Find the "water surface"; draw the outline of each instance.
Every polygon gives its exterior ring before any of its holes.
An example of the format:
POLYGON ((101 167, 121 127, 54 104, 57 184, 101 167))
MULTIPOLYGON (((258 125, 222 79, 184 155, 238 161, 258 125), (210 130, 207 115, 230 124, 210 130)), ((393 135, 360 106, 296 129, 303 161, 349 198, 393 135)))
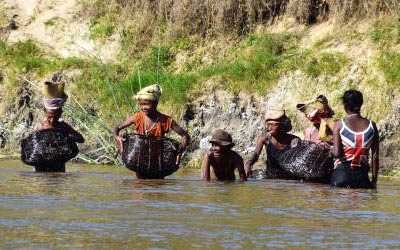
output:
POLYGON ((360 190, 332 189, 328 186, 294 181, 273 180, 225 183, 198 181, 198 170, 181 170, 164 180, 136 180, 130 171, 121 167, 109 167, 78 164, 67 164, 67 173, 36 173, 29 167, 17 161, 1 160, 0 168, 0 248, 27 248, 31 249, 56 248, 133 248, 161 249, 182 248, 255 248, 285 247, 300 248, 310 247, 331 248, 378 249, 400 248, 400 184, 390 179, 381 179, 377 190, 360 190))

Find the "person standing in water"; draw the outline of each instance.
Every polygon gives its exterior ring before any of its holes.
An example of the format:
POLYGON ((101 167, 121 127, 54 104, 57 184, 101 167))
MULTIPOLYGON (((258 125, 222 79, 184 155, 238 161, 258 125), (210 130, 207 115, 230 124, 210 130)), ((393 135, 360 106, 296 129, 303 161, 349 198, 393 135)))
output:
MULTIPOLYGON (((135 114, 119 124, 114 129, 113 134, 119 146, 121 152, 123 152, 123 139, 119 134, 121 130, 129 126, 134 125, 136 133, 152 137, 162 138, 172 130, 182 137, 180 154, 177 156, 176 165, 180 164, 181 153, 186 150, 190 138, 188 133, 181 127, 171 117, 161 113, 157 110, 158 102, 162 94, 162 90, 161 85, 155 84, 146 87, 139 91, 133 98, 137 100, 141 111, 136 113, 135 114)), ((137 178, 142 179, 147 177, 145 177, 136 172, 137 178)))
MULTIPOLYGON (((62 112, 62 108, 68 97, 64 92, 65 82, 57 83, 52 82, 54 81, 46 81, 44 85, 44 96, 43 100, 44 104, 44 113, 45 117, 44 120, 39 123, 34 127, 34 131, 36 132, 40 130, 53 129, 57 129, 65 131, 71 139, 75 142, 80 143, 84 143, 84 137, 80 133, 73 129, 70 125, 65 122, 61 120, 62 112)), ((65 162, 56 162, 49 165, 43 164, 39 166, 35 166, 35 170, 38 172, 65 172, 65 162)))
POLYGON ((267 133, 262 133, 257 139, 256 148, 251 157, 246 163, 245 169, 248 176, 251 174, 253 165, 257 162, 264 146, 265 146, 267 156, 266 173, 267 177, 278 178, 289 178, 290 174, 280 167, 279 162, 279 157, 288 150, 289 150, 298 146, 300 142, 300 138, 294 135, 287 133, 291 131, 292 127, 290 119, 286 116, 285 110, 271 110, 273 109, 267 111, 265 116, 267 133))
POLYGON ((227 132, 220 129, 215 131, 212 137, 209 142, 212 144, 211 149, 206 151, 204 155, 202 163, 201 176, 201 180, 211 180, 211 172, 215 176, 217 180, 225 181, 226 180, 235 180, 235 169, 238 170, 241 181, 246 181, 246 174, 244 169, 244 165, 242 157, 236 152, 231 149, 234 145, 232 140, 232 136, 227 132))
POLYGON ((376 187, 378 177, 379 163, 379 136, 377 127, 374 122, 362 117, 361 113, 361 109, 363 102, 363 96, 361 92, 356 90, 349 90, 344 93, 342 98, 344 109, 347 114, 346 118, 335 122, 333 134, 333 153, 336 158, 333 175, 332 176, 331 185, 335 187, 362 188, 372 188, 376 187), (370 150, 372 155, 372 183, 370 180, 368 174, 370 167, 368 161, 370 150))
POLYGON ((304 140, 313 142, 320 145, 329 146, 333 145, 333 129, 334 119, 332 118, 334 114, 333 110, 329 106, 327 98, 323 95, 319 95, 316 99, 305 103, 297 104, 297 109, 305 114, 306 118, 314 125, 307 128, 304 132, 304 140))

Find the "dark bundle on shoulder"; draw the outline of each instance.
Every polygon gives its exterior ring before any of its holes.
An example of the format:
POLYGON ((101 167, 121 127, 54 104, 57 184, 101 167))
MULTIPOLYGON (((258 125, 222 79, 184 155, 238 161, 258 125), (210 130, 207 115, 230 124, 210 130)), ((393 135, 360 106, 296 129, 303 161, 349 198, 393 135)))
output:
POLYGON ((302 141, 298 147, 289 150, 282 154, 279 158, 279 165, 292 176, 295 178, 307 180, 312 181, 325 182, 329 182, 331 175, 333 171, 333 159, 330 155, 330 148, 320 145, 314 143, 309 141, 302 141))
POLYGON ((57 129, 48 129, 42 130, 32 133, 21 141, 21 159, 24 163, 29 165, 36 166, 43 164, 51 164, 57 162, 64 162, 64 163, 73 158, 77 155, 79 151, 77 146, 75 142, 71 140, 66 131, 57 129))
POLYGON ((180 144, 175 140, 168 138, 164 138, 148 137, 144 135, 136 134, 126 134, 123 147, 122 158, 124 165, 129 169, 138 173, 145 178, 163 178, 177 171, 179 167, 176 163, 176 158, 179 152, 180 144))

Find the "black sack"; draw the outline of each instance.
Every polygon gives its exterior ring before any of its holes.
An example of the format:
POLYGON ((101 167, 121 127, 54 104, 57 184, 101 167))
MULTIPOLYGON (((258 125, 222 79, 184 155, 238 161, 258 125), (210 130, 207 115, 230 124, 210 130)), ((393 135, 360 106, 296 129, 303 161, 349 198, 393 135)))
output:
POLYGON ((180 144, 175 140, 168 138, 162 138, 150 137, 139 134, 129 134, 124 136, 125 138, 123 145, 122 160, 125 166, 129 169, 136 172, 141 176, 145 178, 163 178, 177 171, 179 167, 176 163, 176 158, 179 153, 180 144))
POLYGON ((289 175, 295 178, 313 181, 329 182, 333 171, 333 159, 330 153, 330 148, 325 146, 319 145, 310 141, 302 141, 298 146, 287 151, 280 155, 278 162, 282 169, 289 173, 289 175))
POLYGON ((55 129, 45 129, 34 132, 27 137, 21 140, 21 159, 25 164, 29 165, 36 166, 44 164, 50 164, 57 162, 64 162, 64 163, 73 158, 78 154, 79 150, 75 142, 70 138, 65 130, 55 129))

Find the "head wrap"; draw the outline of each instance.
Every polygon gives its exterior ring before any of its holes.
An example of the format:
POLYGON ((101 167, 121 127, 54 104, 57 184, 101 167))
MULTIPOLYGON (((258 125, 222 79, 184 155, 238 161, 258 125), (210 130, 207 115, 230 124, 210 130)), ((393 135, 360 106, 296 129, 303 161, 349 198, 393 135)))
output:
POLYGON ((60 98, 52 98, 46 99, 48 98, 43 98, 44 105, 45 109, 50 110, 56 110, 62 108, 63 104, 65 103, 66 99, 60 98))
POLYGON ((153 84, 153 85, 148 86, 140 90, 133 98, 137 100, 139 99, 143 99, 155 101, 158 101, 162 94, 162 90, 161 86, 157 84, 153 84))
POLYGON ((325 118, 329 118, 333 117, 334 113, 332 109, 330 107, 328 103, 328 101, 326 97, 322 95, 320 95, 314 100, 299 104, 296 105, 297 109, 305 114, 306 118, 310 121, 315 125, 319 124, 321 123, 321 119, 325 118))

